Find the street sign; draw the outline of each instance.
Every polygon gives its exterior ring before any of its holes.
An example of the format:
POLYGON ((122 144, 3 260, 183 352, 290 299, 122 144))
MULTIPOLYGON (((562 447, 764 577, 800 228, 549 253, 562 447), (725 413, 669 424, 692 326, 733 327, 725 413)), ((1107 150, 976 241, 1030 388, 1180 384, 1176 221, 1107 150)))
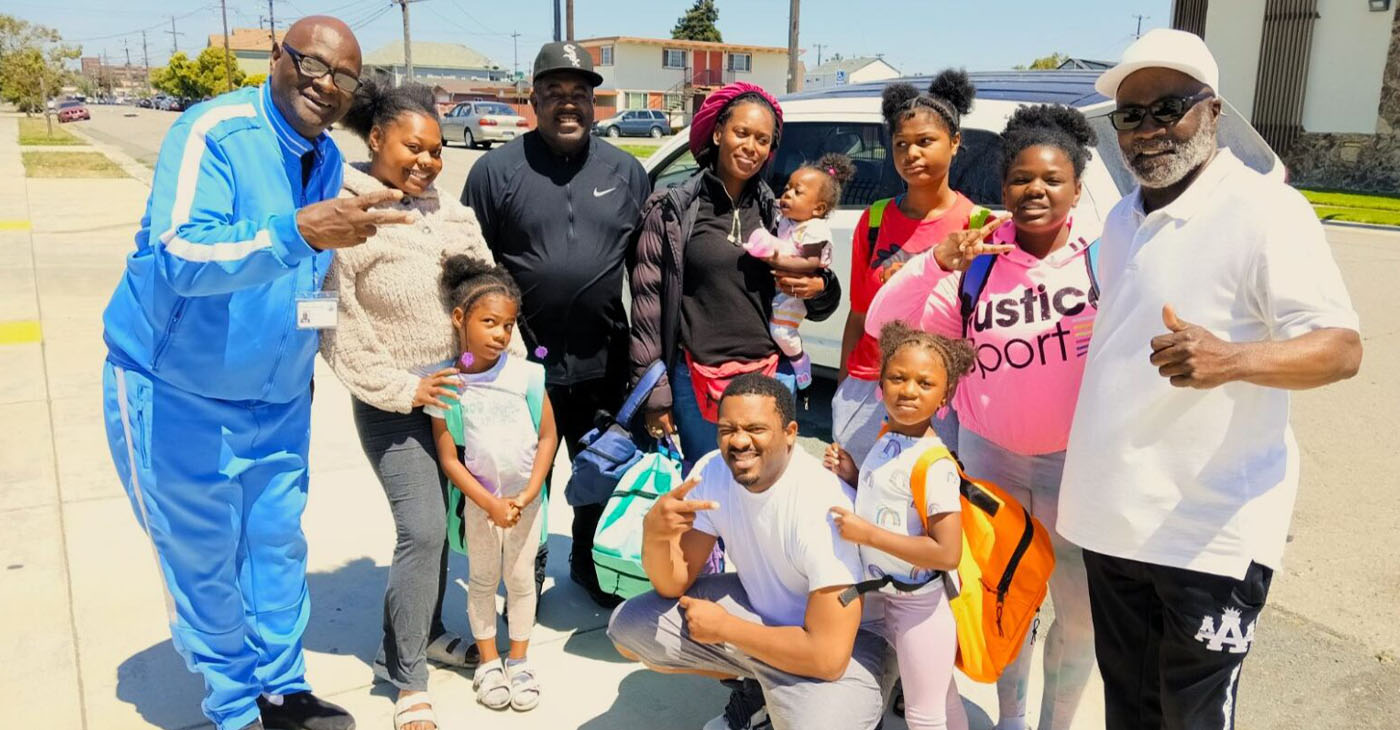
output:
POLYGON ((839 85, 847 83, 847 74, 845 70, 837 70, 835 73, 835 83, 839 85))

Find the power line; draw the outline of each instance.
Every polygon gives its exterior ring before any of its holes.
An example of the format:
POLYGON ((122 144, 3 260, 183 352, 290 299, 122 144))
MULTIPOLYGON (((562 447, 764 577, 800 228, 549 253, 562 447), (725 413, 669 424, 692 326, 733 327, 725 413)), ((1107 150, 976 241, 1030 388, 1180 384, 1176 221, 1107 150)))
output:
POLYGON ((161 31, 171 36, 172 44, 172 54, 179 52, 178 45, 178 37, 185 34, 176 30, 176 19, 173 15, 170 19, 171 30, 167 31, 161 31))
MULTIPOLYGON (((164 26, 165 20, 156 24, 123 32, 91 37, 72 39, 62 39, 67 43, 81 43, 127 37, 137 35, 144 31, 153 31, 164 26)), ((216 7, 218 3, 211 3, 181 15, 173 16, 174 20, 182 20, 208 11, 216 7)))
POLYGON ((373 23, 392 10, 393 5, 387 5, 375 11, 368 16, 354 23, 349 24, 352 30, 359 30, 373 23))

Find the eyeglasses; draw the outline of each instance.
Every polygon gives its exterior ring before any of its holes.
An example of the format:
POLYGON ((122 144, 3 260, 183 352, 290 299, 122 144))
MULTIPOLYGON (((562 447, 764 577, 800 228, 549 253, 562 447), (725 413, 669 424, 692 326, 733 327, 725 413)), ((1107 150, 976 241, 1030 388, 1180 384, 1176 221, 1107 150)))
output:
POLYGON ((1117 131, 1130 131, 1138 128, 1149 115, 1162 126, 1169 126, 1178 122, 1198 103, 1215 95, 1212 91, 1207 90, 1192 96, 1170 96, 1159 99, 1148 105, 1122 105, 1107 115, 1112 125, 1117 131))
POLYGON ((347 72, 335 70, 324 61, 318 58, 304 54, 282 41, 281 48, 290 55, 300 74, 309 79, 315 80, 331 74, 334 84, 344 92, 353 94, 361 84, 360 80, 355 76, 347 72))

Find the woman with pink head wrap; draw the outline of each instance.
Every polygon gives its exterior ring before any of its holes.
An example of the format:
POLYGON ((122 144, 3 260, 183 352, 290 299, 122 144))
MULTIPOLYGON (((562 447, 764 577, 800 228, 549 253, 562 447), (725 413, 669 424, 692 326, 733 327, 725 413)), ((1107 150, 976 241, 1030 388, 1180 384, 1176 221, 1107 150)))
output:
POLYGON ((679 433, 687 467, 717 446, 717 402, 724 385, 738 374, 758 371, 794 382, 790 372, 779 371, 779 349, 768 332, 774 294, 780 291, 807 300, 810 320, 829 317, 839 303, 839 283, 829 272, 799 275, 787 270, 772 271, 766 262, 747 255, 742 245, 756 229, 775 232, 780 218, 774 194, 764 177, 781 136, 782 112, 777 99, 757 85, 739 82, 711 93, 695 116, 689 133, 690 148, 701 170, 681 185, 654 193, 642 209, 643 223, 632 265, 631 282, 633 300, 631 354, 634 384, 654 361, 665 361, 668 374, 652 392, 647 405, 647 424, 652 433, 679 433))

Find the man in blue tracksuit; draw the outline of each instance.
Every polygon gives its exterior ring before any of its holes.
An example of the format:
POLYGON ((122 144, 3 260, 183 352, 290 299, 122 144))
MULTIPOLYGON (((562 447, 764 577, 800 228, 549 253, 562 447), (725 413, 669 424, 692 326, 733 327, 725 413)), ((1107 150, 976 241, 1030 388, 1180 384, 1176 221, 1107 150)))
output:
POLYGON ((334 249, 363 242, 379 225, 407 222, 408 213, 372 207, 397 197, 389 192, 372 198, 334 199, 341 186, 342 155, 325 131, 348 110, 361 68, 361 50, 348 26, 322 15, 298 21, 274 50, 267 84, 232 92, 191 108, 174 123, 163 142, 145 215, 124 275, 105 312, 104 412, 112 456, 139 520, 152 541, 163 578, 174 644, 189 666, 205 679, 204 713, 222 730, 252 727, 348 730, 355 724, 346 711, 312 696, 304 676, 301 637, 309 616, 305 542, 299 523, 306 499, 312 375, 319 328, 334 326, 335 302, 317 297, 334 249))

